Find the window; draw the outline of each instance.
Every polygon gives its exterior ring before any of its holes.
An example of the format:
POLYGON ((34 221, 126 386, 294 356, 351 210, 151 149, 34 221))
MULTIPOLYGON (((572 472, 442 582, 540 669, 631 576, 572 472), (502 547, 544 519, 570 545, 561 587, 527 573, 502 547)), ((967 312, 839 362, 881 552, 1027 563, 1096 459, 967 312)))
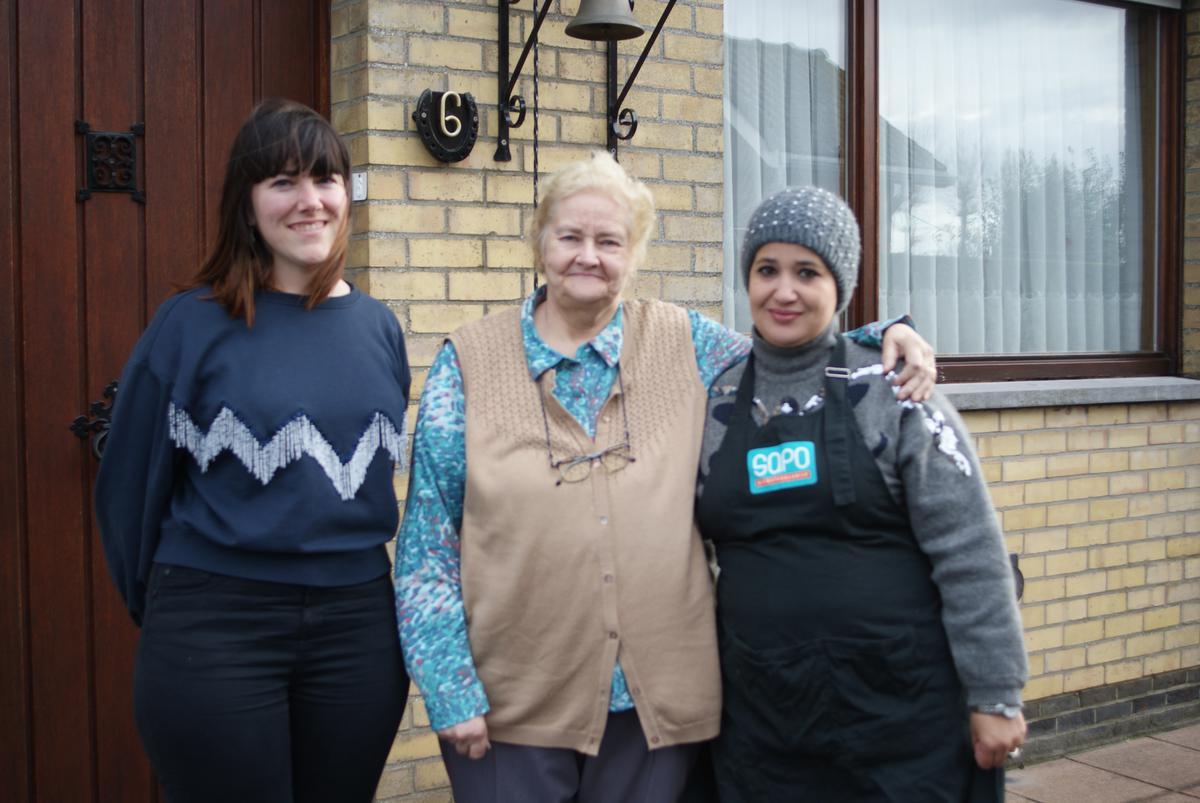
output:
POLYGON ((759 199, 787 185, 816 184, 846 196, 864 227, 864 263, 851 322, 911 312, 954 380, 1171 373, 1177 323, 1167 303, 1176 257, 1175 198, 1178 14, 1144 5, 1055 0, 726 0, 726 284, 735 326, 750 328, 736 261, 744 223, 759 199))

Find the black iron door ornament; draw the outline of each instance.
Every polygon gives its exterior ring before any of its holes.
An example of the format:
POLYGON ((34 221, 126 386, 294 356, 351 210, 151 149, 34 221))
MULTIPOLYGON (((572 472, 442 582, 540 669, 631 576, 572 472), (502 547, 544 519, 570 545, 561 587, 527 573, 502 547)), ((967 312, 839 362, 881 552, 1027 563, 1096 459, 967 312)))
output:
POLYGON ((526 116, 526 102, 521 96, 513 94, 524 64, 535 42, 552 0, 544 0, 536 16, 533 27, 525 43, 514 70, 509 75, 509 6, 520 0, 499 0, 498 7, 499 26, 498 49, 498 143, 494 157, 495 161, 510 161, 512 157, 509 142, 509 129, 522 126, 526 116), (517 114, 516 120, 511 119, 510 114, 517 114))
POLYGON ((88 201, 93 192, 122 192, 131 194, 133 200, 143 205, 146 201, 145 194, 137 188, 136 151, 136 138, 144 135, 145 127, 143 123, 135 123, 128 132, 113 132, 93 131, 87 122, 76 120, 75 131, 84 136, 84 162, 86 174, 85 186, 77 192, 77 201, 88 201))
POLYGON ((73 433, 82 440, 90 437, 92 452, 97 459, 101 459, 111 422, 112 410, 118 388, 118 382, 114 380, 105 387, 103 394, 104 400, 93 402, 90 406, 88 415, 80 415, 71 423, 70 428, 73 433))

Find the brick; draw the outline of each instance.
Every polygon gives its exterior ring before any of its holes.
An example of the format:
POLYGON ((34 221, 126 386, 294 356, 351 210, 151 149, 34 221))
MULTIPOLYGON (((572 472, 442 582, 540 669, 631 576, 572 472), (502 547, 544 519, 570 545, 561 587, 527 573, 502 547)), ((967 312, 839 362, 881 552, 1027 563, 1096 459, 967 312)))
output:
POLYGON ((1131 404, 1129 410, 1129 419, 1130 423, 1144 423, 1160 421, 1165 421, 1168 416, 1168 407, 1166 403, 1141 403, 1139 404, 1131 404))
POLYGON ((995 411, 977 410, 965 411, 961 414, 968 430, 973 433, 993 432, 999 430, 999 414, 995 411))
POLYGON ((1068 546, 1075 548, 1086 546, 1095 546, 1108 543, 1109 524, 1104 523, 1075 526, 1068 529, 1068 546))
MULTIPOLYGON (((449 6, 446 32, 451 36, 457 37, 482 39, 490 42, 496 41, 497 33, 497 14, 492 10, 480 11, 449 6)), ((376 5, 399 8, 408 4, 392 3, 376 3, 376 5)), ((514 33, 510 29, 510 36, 514 33)))
POLYGON ((1087 664, 1092 665, 1106 663, 1124 657, 1124 641, 1120 639, 1113 640, 1091 645, 1087 649, 1087 664))
POLYGON ((1111 477, 1109 481, 1109 493, 1114 495, 1137 494, 1144 493, 1148 487, 1148 473, 1131 473, 1111 477))
POLYGON ((1129 418, 1128 405, 1119 404, 1089 406, 1087 416, 1089 426, 1107 426, 1127 423, 1129 418))
POLYGON ((1160 607, 1145 611, 1144 615, 1144 626, 1146 630, 1152 630, 1162 628, 1178 626, 1181 621, 1181 608, 1178 604, 1170 606, 1160 607))
POLYGON ((1107 590, 1107 574, 1103 570, 1066 578, 1065 592, 1067 596, 1074 597, 1092 594, 1107 590))
POLYGON ((1064 629, 1064 644, 1069 645, 1085 644, 1101 640, 1104 636, 1104 623, 1099 620, 1082 622, 1066 625, 1064 629))
MULTIPOLYGON (((685 211, 691 211, 693 207, 693 188, 687 185, 673 184, 647 184, 653 195, 656 208, 660 210, 685 211)), ((639 137, 642 129, 639 126, 639 137)))
POLYGON ((1158 655, 1148 656, 1144 659, 1144 672, 1147 674, 1157 674, 1163 672, 1176 670, 1184 666, 1183 655, 1181 652, 1172 652, 1158 655))
POLYGON ((1127 547, 1123 545, 1096 548, 1089 552, 1089 563, 1092 568, 1102 568, 1123 565, 1127 562, 1127 547))
POLYGON ((1024 551, 1033 554, 1061 550, 1067 548, 1067 534, 1065 529, 1051 529, 1036 532, 1026 533, 1024 537, 1024 551))
POLYGON ((1023 436, 1023 451, 1027 454, 1053 453, 1066 451, 1067 445, 1066 432, 1041 431, 1033 434, 1023 436))
POLYGON ((1058 674, 1030 678, 1024 689, 1023 695, 1026 700, 1036 700, 1048 696, 1063 693, 1063 676, 1058 674))
POLYGON ((1142 660, 1131 660, 1112 663, 1105 666, 1105 683, 1114 683, 1141 677, 1143 673, 1143 667, 1142 660))
POLYGON ((1165 604, 1166 598, 1166 589, 1160 585, 1155 587, 1131 589, 1127 595, 1126 607, 1130 610, 1136 610, 1165 604))
MULTIPOLYGON (((724 143, 723 128, 702 126, 696 126, 695 131, 696 138, 695 145, 695 149, 702 152, 721 153, 724 151, 724 143)), ((719 211, 719 207, 712 210, 713 211, 719 211)))
POLYGON ((1100 521, 1121 518, 1129 515, 1130 500, 1121 498, 1109 498, 1089 501, 1089 520, 1094 521, 1100 521))
POLYGON ((1045 655, 1045 671, 1059 671, 1079 668, 1086 665, 1086 651, 1083 647, 1052 651, 1045 655))
POLYGON ((1174 467, 1200 464, 1200 448, 1190 447, 1178 447, 1169 449, 1167 453, 1168 459, 1168 465, 1174 467))
POLYGON ((1017 458, 1003 461, 1002 475, 1004 482, 1011 482, 1035 479, 1044 479, 1046 475, 1046 457, 1035 457, 1031 458, 1017 458))
POLYGON ((666 246, 653 246, 648 247, 644 268, 648 270, 661 271, 683 271, 690 270, 692 266, 692 249, 687 246, 672 245, 666 246))
POLYGON ((720 67, 708 67, 697 65, 692 68, 693 86, 698 93, 708 95, 722 95, 724 91, 724 70, 720 67))
POLYGON ((1181 443, 1185 441, 1185 427, 1180 424, 1159 424, 1150 426, 1148 439, 1150 444, 1155 445, 1181 443))
POLYGON ((1083 571, 1088 570, 1088 553, 1082 549, 1078 551, 1047 555, 1045 559, 1045 573, 1049 575, 1072 574, 1083 571))
POLYGON ((1032 603, 1058 599, 1063 596, 1065 588, 1064 581, 1061 577, 1041 580, 1027 580, 1022 601, 1032 603))
POLYGON ((709 156, 697 156, 667 155, 662 157, 663 177, 669 180, 706 183, 718 183, 723 181, 724 164, 721 158, 709 156))
POLYGON ((1063 643, 1063 627, 1055 626, 1025 632, 1026 651, 1033 652, 1061 647, 1063 643))
POLYGON ((1064 691, 1074 691, 1093 688, 1103 684, 1104 674, 1102 666, 1093 666, 1064 673, 1062 686, 1064 691))
POLYGON ((485 310, 482 304, 429 304, 410 306, 410 316, 413 332, 450 332, 465 324, 483 317, 485 310))
POLYGON ((1193 510, 1200 508, 1200 490, 1183 490, 1167 493, 1167 506, 1169 511, 1174 512, 1193 510))
POLYGON ((385 204, 377 205, 364 206, 364 225, 368 231, 382 232, 423 233, 442 233, 446 232, 445 211, 441 206, 419 206, 411 204, 385 204))
POLYGON ((1058 427, 1069 428, 1081 427, 1087 425, 1087 408, 1083 406, 1068 406, 1070 407, 1047 408, 1045 412, 1045 427, 1054 428, 1058 427))
POLYGON ((1064 504, 1052 505, 1047 508, 1047 521, 1049 525, 1070 524, 1076 524, 1088 521, 1088 504, 1084 502, 1074 502, 1064 504))
POLYGON ((440 761, 417 764, 414 768, 415 789, 422 791, 441 788, 449 786, 449 779, 443 763, 440 761))
POLYGON ((1014 434, 983 436, 978 439, 977 454, 979 458, 1013 456, 1022 454, 1023 449, 1022 442, 1022 436, 1014 434))
POLYGON ((459 239, 412 239, 409 243, 411 265, 415 267, 443 267, 447 268, 468 267, 483 267, 482 244, 479 240, 459 239))
POLYGON ((488 203, 505 203, 532 204, 532 175, 501 175, 491 174, 486 177, 485 197, 488 203))
POLYGON ((367 286, 372 296, 387 300, 439 300, 445 298, 445 279, 442 273, 411 271, 372 271, 369 275, 367 286))
POLYGON ((401 267, 407 265, 406 248, 406 241, 401 239, 381 238, 373 238, 367 241, 368 257, 369 264, 372 268, 389 267, 401 267))
POLYGON ((1024 507, 1004 511, 1002 515, 1004 529, 1008 531, 1025 530, 1046 527, 1046 507, 1024 507))
POLYGON ((466 272, 456 271, 449 274, 449 297, 454 300, 508 300, 519 299, 523 296, 521 278, 520 274, 514 273, 479 272, 466 272))
POLYGON ((1104 620, 1104 638, 1114 638, 1138 632, 1142 629, 1143 613, 1133 613, 1120 616, 1112 617, 1104 620))
POLYGON ((1024 486, 1019 484, 1013 485, 990 485, 988 489, 993 506, 999 510, 1024 504, 1024 486))
POLYGON ((1039 429, 1044 428, 1045 424, 1044 410, 1040 408, 1032 409, 1006 409, 1000 411, 1000 430, 1005 431, 1039 429))
POLYGON ((1192 625, 1165 632, 1164 637, 1164 647, 1168 649, 1200 644, 1200 625, 1192 625))
POLYGON ((1097 450, 1106 448, 1107 442, 1107 430, 1078 428, 1069 431, 1067 441, 1069 450, 1076 451, 1097 450))
POLYGON ((1107 583, 1109 591, 1143 586, 1145 582, 1146 571, 1144 566, 1113 569, 1107 570, 1107 583))
POLYGON ((1110 524, 1108 539, 1110 543, 1141 541, 1147 537, 1147 521, 1140 520, 1133 520, 1115 521, 1110 524))
POLYGON ((382 775, 375 792, 375 799, 382 800, 390 799, 398 796, 411 794, 414 790, 412 766, 401 766, 394 768, 388 768, 382 775))
POLYGON ((506 208, 451 208, 449 214, 450 231, 456 234, 517 235, 521 234, 521 218, 519 210, 506 208))
POLYGON ((1117 427, 1109 430, 1108 437, 1108 448, 1126 448, 1146 446, 1149 442, 1149 429, 1145 425, 1135 427, 1117 427))
POLYGON ((1087 601, 1089 618, 1108 614, 1121 613, 1127 609, 1125 594, 1118 592, 1089 597, 1087 601))
POLYGON ((1200 419, 1200 402, 1171 402, 1169 405, 1169 416, 1170 420, 1200 419))
POLYGON ((1129 501, 1128 516, 1148 516, 1160 514, 1167 511, 1167 498, 1165 494, 1156 494, 1144 493, 1133 497, 1129 501))
POLYGON ((1066 454, 1064 455, 1055 455, 1047 458, 1047 477, 1057 477, 1084 474, 1089 472, 1089 456, 1085 454, 1066 454))
POLYGON ((1089 463, 1089 470, 1093 473, 1103 473, 1125 471, 1129 470, 1129 452, 1105 452, 1091 455, 1089 463))
POLYGON ((677 241, 704 242, 720 242, 723 237, 723 224, 721 219, 716 217, 704 217, 674 215, 663 218, 664 239, 677 241))
POLYGON ((1152 491, 1173 490, 1187 487, 1187 475, 1184 469, 1169 469, 1149 472, 1148 489, 1152 491))
POLYGON ((676 34, 667 37, 664 43, 664 54, 667 59, 693 63, 719 64, 722 59, 722 40, 718 38, 703 38, 676 34))
POLYGON ((1046 625, 1046 606, 1042 605, 1033 605, 1031 606, 1022 606, 1019 611, 1023 627, 1026 631, 1046 625))
POLYGON ((1128 549, 1128 560, 1132 563, 1155 561, 1166 559, 1166 543, 1163 541, 1148 541, 1146 542, 1129 544, 1128 549))
POLYGON ((723 295, 723 288, 720 282, 713 277, 669 276, 663 278, 663 298, 670 301, 681 302, 721 302, 723 295))
POLYGON ((691 94, 679 94, 667 93, 662 96, 662 115, 665 120, 719 124, 723 121, 723 100, 691 94))
POLYGON ((366 61, 367 46, 366 37, 361 35, 357 35, 332 42, 331 47, 331 69, 335 72, 356 66, 366 61))
POLYGON ((1093 497, 1106 496, 1109 492, 1109 481, 1107 477, 1101 476, 1090 476, 1086 477, 1069 479, 1065 492, 1059 498, 1079 499, 1093 497))
POLYGON ((503 240, 489 239, 486 243, 487 260, 486 267, 491 268, 533 268, 533 254, 528 243, 518 240, 503 240))
MULTIPOLYGON (((605 118, 601 116, 564 115, 561 119, 561 138, 563 142, 581 143, 586 144, 603 142, 605 138, 605 118)), ((638 135, 638 144, 644 146, 663 147, 659 144, 652 143, 643 137, 643 126, 639 124, 638 135)))
POLYGON ((1162 633, 1156 633, 1138 636, 1126 640, 1126 655, 1129 657, 1138 657, 1161 651, 1164 645, 1164 637, 1162 633))
MULTIPOLYGON (((695 192, 696 204, 696 211, 721 214, 723 210, 723 191, 719 188, 698 186, 693 188, 695 192)), ((719 138, 720 134, 720 129, 700 129, 697 133, 697 148, 718 151, 722 150, 722 144, 720 139, 713 148, 701 148, 701 142, 706 132, 716 130, 719 138)))
POLYGON ((394 742, 388 756, 388 764, 399 762, 439 756, 440 752, 437 734, 426 731, 419 732, 401 733, 394 742))
MULTIPOLYGON (((480 70, 483 66, 483 49, 480 43, 458 41, 440 38, 409 37, 408 42, 408 60, 411 65, 423 66, 445 67, 464 70, 480 70)), ((407 9, 410 4, 403 4, 403 8, 407 9)))
POLYGON ((437 172, 410 172, 409 177, 409 185, 410 197, 419 200, 461 201, 483 201, 483 176, 476 174, 460 173, 444 170, 437 172))

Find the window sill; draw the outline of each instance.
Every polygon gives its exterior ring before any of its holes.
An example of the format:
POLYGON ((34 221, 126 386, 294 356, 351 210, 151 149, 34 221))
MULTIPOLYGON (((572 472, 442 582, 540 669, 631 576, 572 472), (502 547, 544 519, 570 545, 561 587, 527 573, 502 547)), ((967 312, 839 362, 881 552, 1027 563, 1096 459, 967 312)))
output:
POLYGON ((1200 380, 1172 377, 1129 377, 1123 378, 1079 379, 977 383, 952 383, 939 386, 940 392, 948 398, 958 410, 985 410, 1040 407, 1059 407, 1100 404, 1127 403, 1158 403, 1172 401, 1200 400, 1200 380))

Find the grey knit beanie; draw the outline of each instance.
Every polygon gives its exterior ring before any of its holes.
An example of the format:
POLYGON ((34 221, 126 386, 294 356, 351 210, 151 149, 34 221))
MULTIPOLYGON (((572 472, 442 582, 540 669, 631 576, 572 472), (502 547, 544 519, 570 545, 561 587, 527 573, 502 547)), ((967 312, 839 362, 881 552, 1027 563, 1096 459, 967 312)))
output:
POLYGON ((741 268, 744 283, 748 283, 750 267, 759 248, 771 242, 793 243, 808 248, 820 256, 833 275, 837 286, 838 298, 836 313, 841 313, 846 307, 856 286, 861 255, 860 229, 853 212, 843 200, 829 191, 813 186, 786 188, 764 200, 750 217, 741 253, 741 268))

